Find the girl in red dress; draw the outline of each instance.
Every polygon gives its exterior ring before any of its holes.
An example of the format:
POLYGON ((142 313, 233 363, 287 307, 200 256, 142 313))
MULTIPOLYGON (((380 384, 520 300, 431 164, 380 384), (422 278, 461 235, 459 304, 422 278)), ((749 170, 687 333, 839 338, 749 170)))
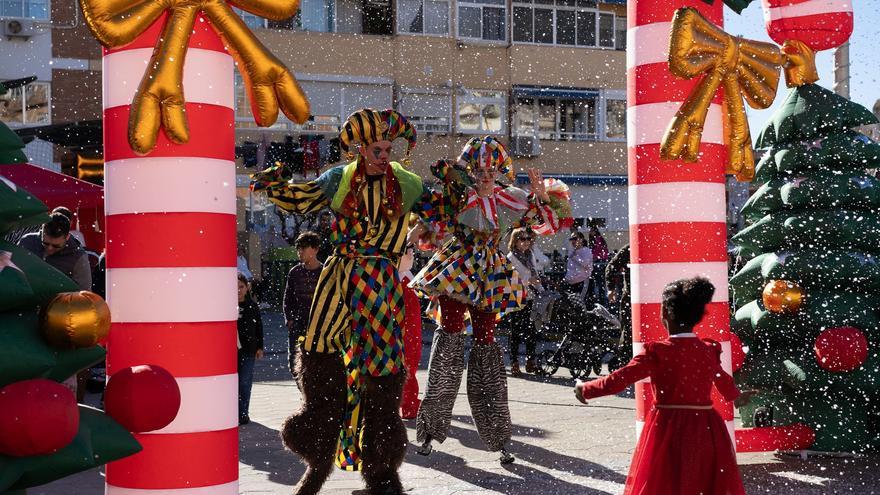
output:
POLYGON ((656 403, 648 416, 633 457, 624 495, 745 495, 736 460, 734 447, 724 422, 712 406, 710 394, 714 385, 726 400, 745 399, 753 392, 740 394, 731 376, 722 369, 720 361, 721 347, 717 342, 697 338, 692 329, 703 317, 706 304, 710 301, 715 289, 706 278, 677 280, 665 287, 662 297, 662 322, 671 335, 668 340, 646 344, 644 353, 634 357, 629 364, 608 376, 586 383, 578 382, 574 393, 584 405, 588 399, 618 393, 637 381, 650 377, 656 403))

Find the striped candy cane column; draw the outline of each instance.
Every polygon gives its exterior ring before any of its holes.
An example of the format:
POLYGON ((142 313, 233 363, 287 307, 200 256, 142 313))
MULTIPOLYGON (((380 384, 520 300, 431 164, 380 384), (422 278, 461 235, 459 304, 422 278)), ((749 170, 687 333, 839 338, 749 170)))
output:
POLYGON ((177 418, 162 430, 135 435, 145 450, 133 456, 107 465, 107 495, 171 494, 180 495, 233 495, 238 493, 238 429, 236 338, 237 311, 233 61, 205 19, 197 19, 185 61, 184 84, 190 140, 181 146, 170 142, 162 131, 156 149, 147 156, 137 156, 128 145, 127 132, 130 106, 164 22, 164 17, 136 40, 122 49, 106 51, 103 60, 103 81, 107 255, 107 297, 113 316, 107 359, 108 374, 129 366, 155 363, 173 374, 181 391, 181 405, 177 418))
MULTIPOLYGON (((668 49, 672 15, 677 8, 688 6, 698 9, 708 19, 721 26, 723 1, 715 1, 713 6, 698 0, 637 0, 628 2, 627 62, 628 82, 628 162, 634 354, 642 353, 645 343, 666 339, 668 335, 660 320, 661 293, 665 285, 677 279, 699 275, 707 276, 716 287, 714 298, 707 308, 707 316, 696 331, 702 337, 715 339, 723 344, 723 367, 731 373, 729 332, 726 234, 725 162, 727 155, 723 134, 721 96, 717 95, 709 111, 703 135, 702 156, 698 163, 689 164, 678 161, 661 161, 659 155, 660 143, 666 128, 699 79, 687 81, 676 78, 668 71, 668 49)), ((653 406, 653 395, 649 382, 636 383, 637 422, 639 433, 647 414, 653 406)), ((716 396, 716 406, 733 434, 733 407, 716 396)))
POLYGON ((815 52, 840 46, 848 40, 853 30, 853 0, 762 0, 766 29, 771 38, 779 44, 791 39, 796 39, 808 44, 815 52))

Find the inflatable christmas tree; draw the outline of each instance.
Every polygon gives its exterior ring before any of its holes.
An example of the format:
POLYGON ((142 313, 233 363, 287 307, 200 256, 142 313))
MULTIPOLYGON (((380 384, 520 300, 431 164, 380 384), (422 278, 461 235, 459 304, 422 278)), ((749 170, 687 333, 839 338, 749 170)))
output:
MULTIPOLYGON (((793 89, 757 139, 757 148, 768 150, 757 165, 755 182, 762 184, 742 210, 751 225, 733 237, 747 263, 730 279, 736 309, 733 331, 748 351, 734 366, 740 388, 761 390, 749 406, 741 410, 744 426, 781 426, 805 424, 816 433, 812 451, 861 452, 876 449, 880 443, 880 326, 877 311, 880 307, 880 182, 867 170, 880 167, 880 146, 853 128, 878 122, 869 110, 816 85, 808 84, 793 89)), ((734 341, 734 356, 742 356, 734 341)))
MULTIPOLYGON (((109 311, 103 300, 90 292, 80 292, 74 282, 33 254, 4 240, 3 236, 13 230, 40 225, 48 220, 46 205, 4 177, 0 164, 0 493, 24 493, 25 488, 40 485, 136 453, 141 447, 126 429, 99 410, 77 404, 74 393, 62 383, 83 369, 103 359, 106 351, 96 343, 107 334, 109 326, 109 311)), ((5 163, 21 161, 23 144, 6 126, 0 124, 0 153, 5 163)))

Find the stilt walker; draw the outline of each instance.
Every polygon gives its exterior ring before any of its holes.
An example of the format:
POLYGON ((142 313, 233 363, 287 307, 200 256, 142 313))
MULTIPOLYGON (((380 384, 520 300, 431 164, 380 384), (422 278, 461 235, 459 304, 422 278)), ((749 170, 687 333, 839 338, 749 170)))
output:
MULTIPOLYGON (((226 2, 80 0, 87 25, 104 46, 103 88, 107 235, 107 291, 113 319, 109 340, 108 376, 133 364, 150 363, 161 365, 173 375, 180 389, 181 405, 176 419, 163 429, 135 436, 144 448, 139 454, 107 465, 106 493, 112 495, 157 493, 231 495, 238 493, 238 441, 236 351, 236 237, 233 68, 236 61, 250 90, 257 124, 272 125, 280 107, 291 120, 302 121, 308 116, 308 104, 290 72, 260 44, 226 2)), ((244 0, 235 5, 261 16, 282 20, 297 11, 297 1, 267 2, 244 0)))
POLYGON ((464 371, 464 316, 469 313, 474 330, 474 340, 468 361, 467 394, 477 431, 489 451, 501 451, 500 463, 505 464, 515 460, 506 449, 512 432, 502 351, 493 336, 497 315, 518 310, 523 305, 524 286, 509 260, 499 251, 499 242, 515 228, 529 226, 537 233, 550 234, 565 226, 565 220, 571 217, 567 186, 557 181, 544 181, 537 170, 529 170, 532 194, 512 186, 504 187, 495 183, 499 173, 513 177, 512 163, 504 146, 490 136, 473 139, 466 144, 455 166, 441 160, 432 171, 443 183, 447 208, 436 228, 452 234, 411 282, 411 286, 426 296, 437 297, 441 311, 441 326, 435 333, 431 354, 427 387, 417 417, 417 438, 421 445, 418 453, 430 455, 433 440, 444 442, 450 425, 452 410, 464 371))

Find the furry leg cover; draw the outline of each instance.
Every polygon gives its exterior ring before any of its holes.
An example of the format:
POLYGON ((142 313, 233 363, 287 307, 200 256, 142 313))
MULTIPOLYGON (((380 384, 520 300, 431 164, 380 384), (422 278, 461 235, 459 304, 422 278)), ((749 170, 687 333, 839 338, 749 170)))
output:
POLYGON ((342 427, 346 401, 346 376, 342 357, 337 353, 326 353, 308 352, 300 349, 297 358, 297 376, 299 387, 303 394, 303 406, 283 423, 281 433, 283 442, 288 449, 301 456, 308 468, 295 488, 295 495, 308 495, 317 494, 333 469, 339 433, 342 427))
POLYGON ((404 459, 408 442, 406 429, 398 413, 406 374, 402 370, 399 374, 380 377, 364 376, 365 386, 362 396, 363 404, 362 426, 363 430, 361 446, 362 460, 362 475, 366 483, 369 495, 396 495, 403 492, 400 480, 397 472, 404 459))
POLYGON ((497 343, 487 344, 475 343, 470 352, 468 365, 467 392, 473 418, 480 437, 488 449, 493 452, 501 450, 511 438, 511 421, 509 409, 506 379, 501 348, 497 343))
POLYGON ((462 378, 464 366, 464 349, 465 337, 464 333, 454 334, 448 333, 439 328, 435 333, 429 364, 429 374, 424 398, 420 406, 417 417, 417 441, 422 444, 429 434, 434 440, 442 443, 446 438, 451 419, 452 411, 462 378))

